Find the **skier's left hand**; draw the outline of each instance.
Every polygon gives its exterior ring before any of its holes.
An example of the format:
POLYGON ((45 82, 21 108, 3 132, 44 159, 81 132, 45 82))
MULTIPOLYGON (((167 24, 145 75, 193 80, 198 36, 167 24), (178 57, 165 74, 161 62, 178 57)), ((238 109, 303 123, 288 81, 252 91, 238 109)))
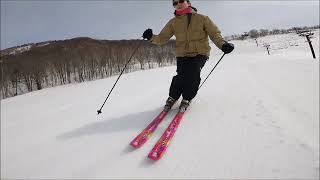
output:
POLYGON ((222 46, 222 49, 221 50, 226 54, 231 53, 234 49, 234 44, 226 42, 226 44, 225 42, 222 46))

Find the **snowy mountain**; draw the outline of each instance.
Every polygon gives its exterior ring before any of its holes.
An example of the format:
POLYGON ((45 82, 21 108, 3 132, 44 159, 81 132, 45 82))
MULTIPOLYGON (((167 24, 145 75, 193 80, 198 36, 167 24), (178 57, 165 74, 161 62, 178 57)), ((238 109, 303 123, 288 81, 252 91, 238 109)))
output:
MULTIPOLYGON (((160 112, 166 98, 171 79, 175 72, 175 66, 135 72, 123 75, 103 109, 101 115, 97 116, 96 111, 101 105, 117 77, 108 78, 79 84, 73 84, 40 90, 1 101, 1 179, 13 178, 44 179, 71 179, 117 178, 126 179, 130 178, 141 179, 161 178, 228 179, 319 179, 319 51, 316 51, 317 60, 312 58, 309 47, 303 38, 294 34, 270 36, 259 39, 260 44, 257 48, 255 40, 233 41, 236 48, 232 54, 226 55, 201 89, 186 113, 164 157, 156 162, 147 159, 148 153, 161 135, 177 111, 178 103, 145 145, 135 150, 129 146, 130 141, 160 112), (261 42, 271 44, 271 56, 267 53, 261 42)), ((214 47, 211 56, 202 72, 202 77, 206 76, 222 54, 214 47)), ((312 42, 315 49, 319 50, 319 30, 312 42)))
POLYGON ((55 41, 44 41, 46 42, 34 43, 24 44, 24 45, 13 47, 2 50, 1 51, 1 56, 10 55, 17 55, 30 50, 33 48, 42 47, 48 45, 53 42, 55 41))

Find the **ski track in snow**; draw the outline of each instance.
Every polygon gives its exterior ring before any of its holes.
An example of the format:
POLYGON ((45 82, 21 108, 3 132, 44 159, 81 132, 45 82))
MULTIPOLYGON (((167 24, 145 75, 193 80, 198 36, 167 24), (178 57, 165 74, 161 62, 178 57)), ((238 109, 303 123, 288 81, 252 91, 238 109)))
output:
MULTIPOLYGON (((181 122, 165 155, 157 163, 147 159, 147 155, 166 128, 177 111, 177 103, 145 145, 135 150, 128 146, 130 142, 160 111, 166 98, 172 77, 175 73, 175 66, 124 74, 101 113, 98 117, 96 111, 104 100, 107 91, 111 88, 117 77, 78 84, 73 84, 41 90, 1 101, 1 178, 54 179, 134 178, 139 179, 163 178, 226 179, 319 179, 319 58, 315 60, 311 58, 309 46, 303 39, 295 38, 297 46, 274 50, 269 57, 263 48, 257 47, 253 40, 234 41, 236 49, 234 53, 225 56, 199 92, 181 122)), ((203 70, 202 77, 206 76, 222 54, 214 47, 212 55, 203 70)), ((263 37, 264 42, 275 42, 283 37, 282 42, 290 39, 288 35, 263 37)), ((314 41, 315 50, 320 45, 315 42, 319 37, 319 31, 314 41)), ((319 57, 319 50, 315 55, 319 57)))

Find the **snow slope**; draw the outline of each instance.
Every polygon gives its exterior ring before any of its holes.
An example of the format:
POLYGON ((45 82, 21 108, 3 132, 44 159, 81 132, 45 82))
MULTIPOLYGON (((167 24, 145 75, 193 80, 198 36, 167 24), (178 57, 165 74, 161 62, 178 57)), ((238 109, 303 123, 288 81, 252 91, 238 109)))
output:
MULTIPOLYGON (((177 110, 178 104, 147 143, 139 149, 134 150, 129 147, 130 142, 160 111, 166 98, 171 79, 175 72, 175 67, 168 67, 125 74, 120 80, 112 95, 106 104, 101 115, 97 116, 96 111, 102 103, 117 77, 78 84, 67 85, 34 92, 1 101, 1 178, 60 179, 74 178, 89 179, 100 178, 104 179, 111 178, 141 178, 145 179, 156 178, 212 178, 216 179, 281 178, 289 179, 296 178, 319 179, 319 50, 319 30, 316 37, 313 41, 318 59, 312 59, 309 47, 303 38, 297 39, 298 46, 289 46, 285 48, 276 48, 268 55, 263 47, 256 47, 254 40, 234 41, 236 48, 234 53, 225 56, 212 75, 202 88, 183 119, 165 156, 156 163, 147 159, 147 154, 165 129, 177 110)), ((213 47, 213 53, 203 70, 202 77, 206 76, 222 54, 213 47)), ((281 44, 287 37, 298 38, 295 34, 264 37, 261 41, 281 44)))

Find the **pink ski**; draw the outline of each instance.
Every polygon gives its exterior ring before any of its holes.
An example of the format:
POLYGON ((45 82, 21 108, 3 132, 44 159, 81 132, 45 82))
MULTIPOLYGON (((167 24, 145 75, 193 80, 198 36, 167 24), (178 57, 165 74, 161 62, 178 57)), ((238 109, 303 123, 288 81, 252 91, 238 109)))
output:
POLYGON ((159 160, 164 154, 169 145, 169 144, 173 137, 184 114, 184 112, 178 112, 177 114, 171 122, 168 127, 160 138, 154 146, 153 148, 150 152, 148 156, 148 158, 152 159, 153 160, 159 160))
POLYGON ((168 112, 164 111, 162 111, 145 129, 136 137, 131 141, 130 145, 134 147, 134 148, 138 148, 142 146, 149 138, 156 129, 163 119, 164 119, 168 112))

